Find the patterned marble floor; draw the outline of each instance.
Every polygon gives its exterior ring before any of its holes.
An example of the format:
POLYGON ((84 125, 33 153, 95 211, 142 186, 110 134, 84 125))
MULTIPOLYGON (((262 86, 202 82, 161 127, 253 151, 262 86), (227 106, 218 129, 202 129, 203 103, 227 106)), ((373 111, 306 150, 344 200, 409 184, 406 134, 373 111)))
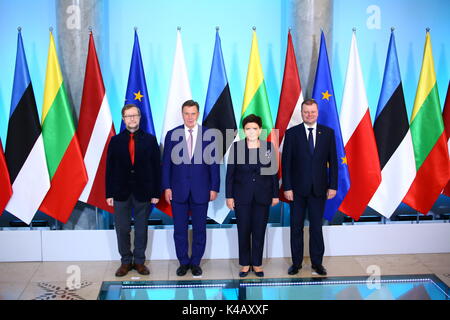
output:
MULTIPOLYGON (((236 259, 228 260, 203 260, 201 266, 203 270, 203 276, 194 278, 189 271, 184 277, 177 277, 175 273, 179 263, 173 260, 145 261, 151 272, 149 276, 142 276, 133 270, 126 277, 118 278, 113 275, 120 264, 120 261, 70 262, 24 262, 0 263, 0 300, 81 300, 96 300, 103 281, 140 281, 163 280, 189 280, 238 279, 239 265, 236 259)), ((328 277, 343 276, 369 276, 376 272, 382 275, 434 274, 450 287, 450 253, 438 254, 379 255, 363 256, 352 256, 324 257, 324 265, 328 272, 328 277)), ((295 276, 286 275, 291 262, 289 258, 272 258, 265 260, 263 264, 266 278, 281 278, 300 277, 304 278, 317 277, 312 272, 309 258, 305 258, 301 271, 295 276)), ((253 278, 255 274, 249 274, 249 278, 253 278)))

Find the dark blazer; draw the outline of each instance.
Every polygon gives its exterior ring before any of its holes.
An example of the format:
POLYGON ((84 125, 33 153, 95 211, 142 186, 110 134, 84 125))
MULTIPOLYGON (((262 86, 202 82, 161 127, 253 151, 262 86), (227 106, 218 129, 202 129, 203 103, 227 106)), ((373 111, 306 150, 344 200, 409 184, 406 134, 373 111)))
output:
POLYGON ((251 164, 249 160, 249 150, 246 139, 232 143, 228 159, 226 178, 226 198, 234 198, 236 204, 251 204, 253 197, 257 203, 265 205, 270 205, 273 198, 279 198, 278 178, 277 173, 278 172, 277 159, 273 145, 265 140, 261 140, 262 156, 266 159, 260 159, 260 149, 251 150, 258 154, 256 161, 251 164), (261 171, 262 168, 269 168, 272 164, 275 169, 273 174, 268 175, 261 171), (245 159, 243 156, 245 151, 245 159))
POLYGON ((147 133, 140 129, 135 132, 135 162, 132 166, 128 147, 129 141, 129 131, 125 130, 113 137, 112 137, 108 147, 106 167, 106 198, 113 198, 114 200, 123 201, 127 200, 132 193, 137 200, 143 202, 149 201, 153 198, 159 198, 161 193, 160 184, 161 167, 160 160, 160 150, 155 136, 147 133))
MULTIPOLYGON (((219 192, 220 182, 220 178, 219 163, 209 156, 209 151, 204 152, 206 147, 209 150, 215 149, 209 145, 215 143, 214 138, 210 141, 204 141, 203 137, 209 128, 199 125, 196 143, 192 162, 189 158, 187 151, 187 145, 184 133, 184 124, 167 132, 164 145, 162 175, 162 189, 172 189, 172 201, 183 203, 187 201, 190 193, 194 203, 200 204, 209 202, 210 198, 210 191, 214 191, 219 192), (176 156, 172 160, 172 150, 176 156)), ((215 156, 213 151, 210 155, 215 156)))
POLYGON ((306 196, 310 195, 312 189, 315 196, 325 196, 328 189, 333 189, 337 190, 337 181, 338 173, 336 148, 334 130, 323 125, 317 124, 316 141, 313 155, 310 154, 304 122, 287 130, 285 134, 284 143, 282 154, 282 172, 283 186, 284 190, 292 190, 296 193, 302 196, 306 196))

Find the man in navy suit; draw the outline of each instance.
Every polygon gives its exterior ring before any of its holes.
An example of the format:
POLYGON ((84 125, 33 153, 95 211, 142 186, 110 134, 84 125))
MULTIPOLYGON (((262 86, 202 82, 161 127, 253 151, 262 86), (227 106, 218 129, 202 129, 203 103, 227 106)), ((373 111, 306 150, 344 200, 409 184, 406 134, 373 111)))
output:
POLYGON ((337 189, 337 156, 334 131, 330 128, 317 123, 318 115, 318 104, 312 99, 306 99, 301 106, 301 112, 303 123, 286 130, 282 156, 282 175, 285 198, 290 201, 290 219, 292 264, 287 273, 291 275, 296 274, 302 266, 303 254, 303 229, 306 212, 308 211, 310 240, 309 246, 312 268, 318 275, 326 275, 326 271, 322 264, 324 252, 324 244, 322 230, 322 220, 326 200, 335 197, 337 189))
POLYGON ((206 226, 208 202, 216 199, 220 184, 220 178, 219 165, 216 161, 214 152, 204 152, 211 149, 210 143, 215 143, 214 139, 210 141, 204 137, 208 130, 213 130, 197 124, 197 120, 199 116, 199 104, 191 99, 182 104, 182 115, 184 124, 168 131, 165 139, 163 156, 162 185, 166 201, 171 204, 174 223, 174 239, 177 257, 180 265, 176 272, 178 276, 184 276, 190 268, 194 276, 200 276, 202 272, 200 262, 205 250, 206 242, 206 226), (188 254, 188 233, 189 211, 191 215, 193 232, 192 253, 190 258, 188 254))
POLYGON ((158 144, 155 136, 145 132, 139 128, 141 114, 139 108, 133 104, 127 104, 122 109, 122 117, 126 127, 121 133, 111 138, 108 148, 106 166, 106 193, 107 203, 114 208, 115 227, 117 236, 119 253, 121 254, 121 265, 117 271, 115 276, 124 276, 134 267, 140 275, 148 275, 149 271, 145 264, 145 251, 147 246, 148 220, 152 204, 158 203, 160 195, 160 153, 158 144), (130 238, 131 226, 131 216, 134 208, 134 219, 135 237, 133 254, 131 250, 130 238))

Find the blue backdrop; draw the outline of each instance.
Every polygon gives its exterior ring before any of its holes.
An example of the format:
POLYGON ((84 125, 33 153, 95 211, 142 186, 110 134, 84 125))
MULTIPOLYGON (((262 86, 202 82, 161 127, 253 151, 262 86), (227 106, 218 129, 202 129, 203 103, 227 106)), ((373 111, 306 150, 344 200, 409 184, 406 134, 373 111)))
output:
MULTIPOLYGON (((292 23, 289 11, 291 0, 239 0, 217 1, 202 0, 190 1, 175 0, 169 1, 115 0, 105 2, 103 40, 103 52, 98 52, 108 96, 116 128, 120 127, 120 109, 123 105, 132 51, 134 26, 137 26, 157 138, 160 139, 174 54, 177 26, 181 26, 184 49, 193 96, 201 105, 202 112, 205 101, 215 39, 215 27, 220 26, 223 53, 237 121, 239 121, 251 44, 251 27, 256 26, 262 65, 274 122, 276 115, 283 71, 288 28, 292 23)), ((391 25, 395 27, 398 54, 408 112, 411 112, 420 71, 426 27, 430 27, 440 97, 443 105, 450 73, 450 0, 334 0, 332 48, 328 47, 338 109, 340 107, 352 29, 356 26, 358 44, 371 113, 374 118, 380 90, 391 25)), ((50 25, 56 26, 55 0, 0 0, 0 135, 5 142, 13 78, 17 40, 17 26, 21 26, 31 77, 35 91, 38 109, 41 113, 49 36, 48 29, 50 25)))

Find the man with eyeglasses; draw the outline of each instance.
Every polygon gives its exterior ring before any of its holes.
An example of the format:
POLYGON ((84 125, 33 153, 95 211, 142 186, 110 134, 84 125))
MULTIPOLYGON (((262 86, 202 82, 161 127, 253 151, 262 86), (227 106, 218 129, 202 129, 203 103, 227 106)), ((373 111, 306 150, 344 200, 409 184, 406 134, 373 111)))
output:
POLYGON ((160 196, 160 153, 158 144, 155 136, 144 131, 139 127, 141 115, 139 108, 133 104, 127 104, 122 109, 122 116, 126 129, 112 138, 108 146, 106 168, 106 200, 109 205, 114 207, 115 228, 118 242, 118 249, 121 256, 121 265, 116 272, 117 277, 125 276, 133 267, 140 275, 148 275, 149 271, 145 264, 145 252, 147 244, 148 219, 151 209, 151 204, 157 204, 160 196), (134 216, 134 222, 135 236, 133 253, 131 249, 130 237, 132 211, 134 216))

